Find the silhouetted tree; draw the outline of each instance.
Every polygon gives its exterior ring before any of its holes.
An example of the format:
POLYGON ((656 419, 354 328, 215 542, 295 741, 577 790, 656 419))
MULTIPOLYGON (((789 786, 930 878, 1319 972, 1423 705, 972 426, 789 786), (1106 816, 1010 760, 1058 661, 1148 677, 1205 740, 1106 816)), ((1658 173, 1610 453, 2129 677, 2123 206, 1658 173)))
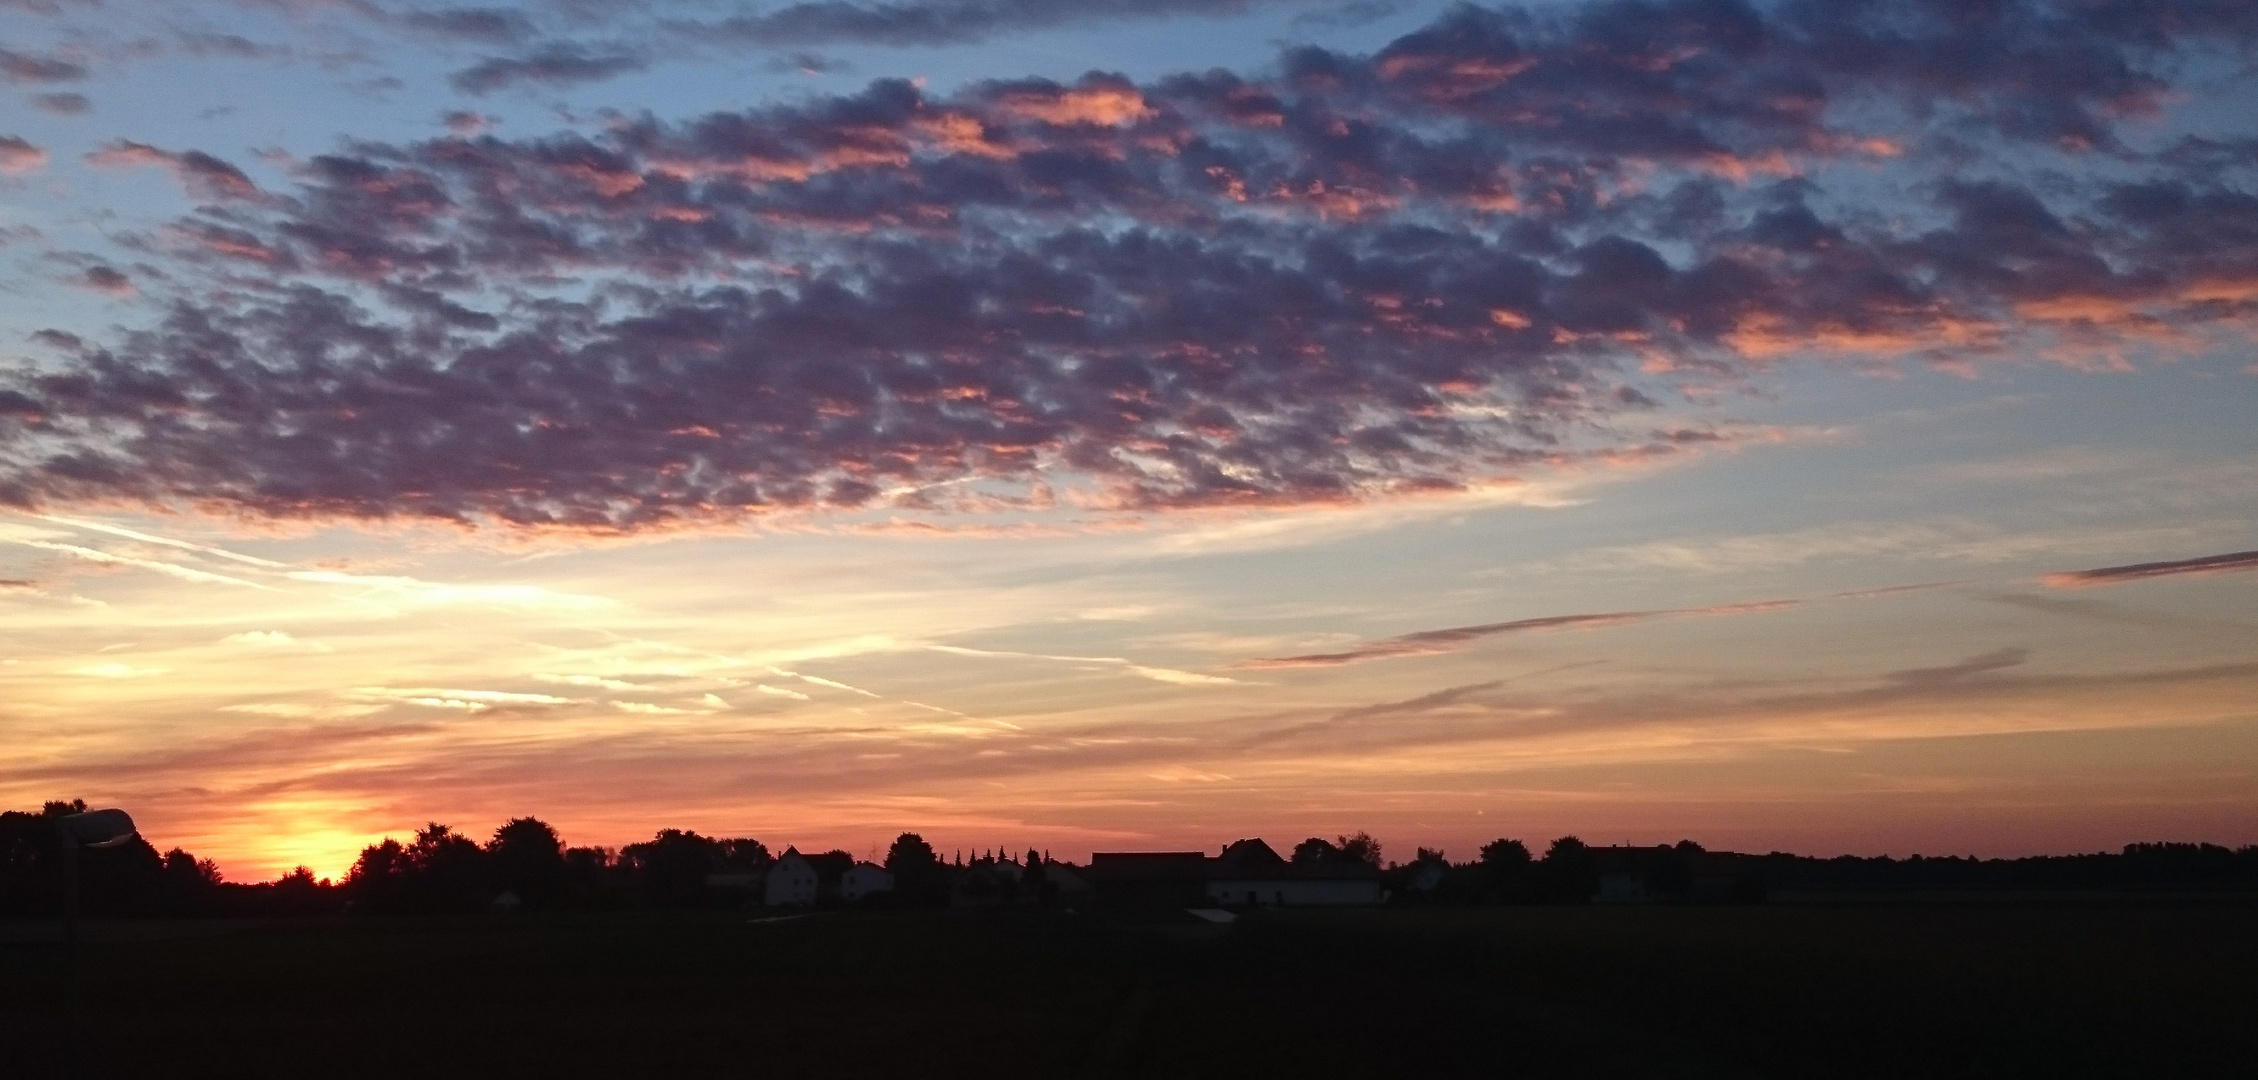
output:
POLYGON ((1381 843, 1363 831, 1349 836, 1341 836, 1330 842, 1318 837, 1308 838, 1296 845, 1292 854, 1292 861, 1301 864, 1323 863, 1339 861, 1362 861, 1377 867, 1381 865, 1381 843))
POLYGON ((1532 857, 1525 844, 1516 839, 1501 838, 1484 845, 1480 850, 1480 861, 1484 867, 1502 871, 1519 871, 1530 865, 1532 857))
POLYGON ((1577 837, 1572 835, 1559 838, 1552 842, 1539 868, 1538 883, 1539 898, 1556 903, 1586 903, 1597 893, 1599 881, 1598 863, 1594 853, 1577 837))
POLYGON ((705 879, 713 870, 720 854, 719 842, 692 831, 663 828, 650 842, 628 845, 621 850, 621 859, 635 875, 646 900, 663 906, 697 906, 712 899, 705 879))
POLYGON ((1490 902, 1520 902, 1530 898, 1533 860, 1527 846, 1517 839, 1500 838, 1482 846, 1474 872, 1478 893, 1490 902))
POLYGON ((1032 898, 1046 905, 1055 902, 1058 890, 1047 874, 1045 868, 1045 858, 1038 850, 1030 848, 1027 854, 1021 877, 1021 895, 1032 898))
POLYGON ((486 849, 494 886, 515 894, 527 908, 535 910, 557 906, 561 901, 566 887, 566 865, 563 841, 552 827, 536 818, 524 817, 510 820, 496 830, 486 849))
POLYGON ((715 859, 716 869, 734 873, 757 874, 765 872, 773 863, 774 859, 764 842, 752 838, 729 838, 718 841, 715 859))
POLYGON ((169 915, 210 914, 217 908, 222 877, 217 865, 209 859, 200 860, 184 849, 175 848, 163 854, 161 863, 163 908, 169 915))
POLYGON ((896 893, 906 904, 940 905, 948 901, 951 870, 939 859, 936 850, 918 834, 905 832, 896 838, 886 854, 883 865, 894 877, 896 893))
POLYGON ((379 843, 364 848, 346 877, 344 887, 353 910, 365 913, 393 913, 406 909, 407 880, 412 873, 406 851, 397 841, 387 837, 379 843))
POLYGON ((586 908, 614 908, 625 900, 625 889, 617 871, 617 854, 612 848, 592 847, 569 847, 564 854, 564 874, 566 902, 572 906, 586 908))
POLYGON ((474 841, 435 821, 420 829, 406 853, 411 870, 407 890, 410 909, 423 912, 472 911, 483 909, 495 893, 488 875, 484 850, 474 841))
POLYGON ((939 864, 935 851, 919 834, 906 832, 899 835, 889 848, 883 863, 885 869, 896 877, 898 883, 931 871, 939 864))
POLYGON ((479 910, 493 895, 485 852, 473 841, 442 824, 432 822, 418 832, 413 842, 405 846, 390 838, 365 848, 344 882, 344 890, 354 910, 375 913, 426 913, 479 910))

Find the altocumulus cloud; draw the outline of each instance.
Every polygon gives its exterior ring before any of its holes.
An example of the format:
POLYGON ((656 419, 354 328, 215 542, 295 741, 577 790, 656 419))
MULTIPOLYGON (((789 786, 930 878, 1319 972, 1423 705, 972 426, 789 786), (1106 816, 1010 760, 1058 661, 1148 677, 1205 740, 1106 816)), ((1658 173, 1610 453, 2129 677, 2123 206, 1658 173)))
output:
POLYGON ((1547 463, 1657 457, 1726 438, 1715 430, 1642 418, 1683 381, 1744 377, 1783 356, 1913 357, 1959 364, 2010 351, 2078 358, 2241 327, 2258 313, 2258 142, 2234 132, 2135 148, 2121 129, 2168 106, 2204 66, 2249 59, 2258 10, 2241 3, 2009 2, 1947 12, 1929 5, 1689 2, 1555 10, 1462 8, 1368 56, 1299 47, 1262 72, 984 82, 944 96, 891 80, 848 94, 682 119, 626 117, 601 134, 509 139, 472 132, 406 145, 357 141, 297 166, 291 190, 262 191, 239 168, 202 151, 113 143, 95 162, 165 167, 207 205, 150 241, 203 271, 142 299, 163 313, 114 339, 43 334, 56 355, 0 375, 0 500, 17 506, 132 501, 294 517, 419 517, 614 531, 728 520, 780 510, 1084 505, 1130 509, 1336 502, 1467 486, 1547 463), (1878 215, 1826 185, 1874 169, 1914 196, 1878 215))
POLYGON ((697 37, 777 48, 821 44, 940 45, 973 42, 1004 34, 1073 23, 1177 16, 1225 16, 1243 13, 1258 6, 1262 0, 1136 0, 1094 5, 1083 0, 929 0, 889 3, 813 0, 711 22, 687 24, 680 29, 697 37))
POLYGON ((22 175, 44 168, 49 156, 45 150, 18 136, 0 136, 0 175, 22 175))

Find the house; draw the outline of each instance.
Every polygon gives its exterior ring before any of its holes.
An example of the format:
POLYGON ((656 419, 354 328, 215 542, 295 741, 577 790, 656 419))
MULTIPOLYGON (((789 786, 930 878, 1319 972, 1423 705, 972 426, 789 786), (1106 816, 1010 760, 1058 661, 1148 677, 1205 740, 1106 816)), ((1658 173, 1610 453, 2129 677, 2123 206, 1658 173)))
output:
POLYGON ((892 891, 894 885, 893 876, 881 867, 868 862, 858 862, 841 874, 838 880, 838 894, 841 899, 851 903, 875 893, 892 891))
POLYGON ((1108 906, 1161 907, 1193 907, 1206 905, 1207 858, 1202 852, 1094 852, 1089 867, 1089 876, 1097 901, 1108 906))
POLYGON ((1099 902, 1116 906, 1326 906, 1378 904, 1384 897, 1377 868, 1358 859, 1291 864, 1259 838, 1233 842, 1214 859, 1197 852, 1114 852, 1094 854, 1088 870, 1099 902))
POLYGON ((1077 904, 1092 893, 1092 885, 1066 863, 1044 862, 1042 869, 1045 881, 1060 901, 1071 906, 1077 904))
POLYGON ((1653 903, 1660 897, 1650 888, 1647 876, 1637 873, 1615 872, 1601 874, 1598 888, 1591 900, 1595 903, 1653 903))
POLYGON ((820 877, 814 866, 793 847, 789 847, 765 875, 764 902, 767 906, 806 906, 815 904, 820 891, 820 877))
POLYGON ((1207 864, 1204 894, 1210 903, 1221 906, 1334 906, 1379 904, 1383 898, 1378 869, 1359 859, 1296 863, 1286 861, 1261 839, 1244 839, 1226 846, 1218 857, 1207 864))
MULTIPOLYGON (((808 906, 824 899, 841 895, 840 881, 856 865, 851 855, 837 851, 814 855, 804 855, 792 847, 767 871, 764 881, 764 903, 768 906, 808 906)), ((886 887, 892 887, 889 875, 886 887)))
POLYGON ((1441 888, 1449 873, 1449 864, 1439 859, 1428 859, 1413 864, 1406 880, 1406 888, 1412 892, 1432 894, 1441 888))

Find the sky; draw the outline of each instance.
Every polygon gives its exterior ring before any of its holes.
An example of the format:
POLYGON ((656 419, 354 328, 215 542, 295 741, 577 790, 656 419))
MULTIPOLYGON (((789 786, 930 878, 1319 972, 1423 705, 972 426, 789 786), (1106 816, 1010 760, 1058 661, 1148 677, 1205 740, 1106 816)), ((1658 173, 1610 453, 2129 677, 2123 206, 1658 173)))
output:
POLYGON ((1182 849, 1368 830, 1397 858, 1425 845, 1462 859, 1496 836, 1811 853, 2037 855, 2160 839, 2258 843, 2258 9, 2230 0, 1670 0, 1485 6, 1397 0, 664 0, 447 6, 437 0, 0 0, 0 804, 74 798, 129 808, 151 840, 214 858, 233 880, 345 872, 362 845, 439 820, 476 835, 532 813, 578 844, 627 844, 666 826, 874 856, 907 829, 944 851, 1182 849))

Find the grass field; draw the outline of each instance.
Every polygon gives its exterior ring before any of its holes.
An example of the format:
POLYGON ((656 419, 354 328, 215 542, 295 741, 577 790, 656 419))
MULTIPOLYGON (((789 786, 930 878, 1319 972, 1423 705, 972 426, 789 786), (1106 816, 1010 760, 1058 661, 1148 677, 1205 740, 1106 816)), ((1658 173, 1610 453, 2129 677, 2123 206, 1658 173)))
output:
MULTIPOLYGON (((1121 921, 1052 913, 826 912, 784 922, 752 922, 759 912, 279 921, 260 925, 148 924, 101 927, 88 951, 85 1077, 943 1076, 1016 1077, 2258 1077, 2258 907, 2242 901, 2051 902, 1927 902, 1711 908, 1526 908, 1255 912, 1231 927, 1121 921)), ((21 936, 0 948, 0 1077, 57 1076, 62 1030, 57 946, 21 936)))

